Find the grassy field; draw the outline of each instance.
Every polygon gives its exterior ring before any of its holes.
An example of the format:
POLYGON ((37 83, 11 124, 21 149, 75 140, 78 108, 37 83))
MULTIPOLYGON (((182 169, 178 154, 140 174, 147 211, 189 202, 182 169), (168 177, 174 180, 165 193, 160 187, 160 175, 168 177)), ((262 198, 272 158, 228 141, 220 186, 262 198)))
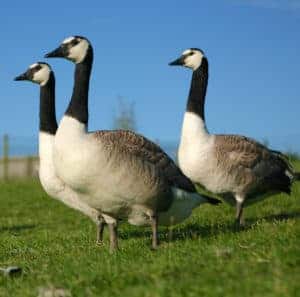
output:
POLYGON ((0 184, 1 215, 0 220, 0 266, 19 265, 25 270, 21 277, 11 278, 0 276, 0 296, 20 297, 37 296, 41 288, 62 288, 74 296, 120 296, 124 297, 159 296, 221 296, 273 296, 300 296, 300 184, 294 186, 292 196, 280 195, 246 209, 246 227, 240 231, 233 227, 233 209, 224 204, 216 207, 204 206, 195 211, 193 216, 183 224, 174 228, 172 241, 168 240, 168 231, 161 228, 160 237, 162 243, 159 250, 154 252, 150 250, 150 229, 132 227, 126 224, 120 226, 120 251, 114 255, 109 254, 107 245, 100 247, 95 244, 95 225, 81 214, 67 208, 60 203, 48 197, 41 188, 38 181, 28 181, 13 181, 0 184))

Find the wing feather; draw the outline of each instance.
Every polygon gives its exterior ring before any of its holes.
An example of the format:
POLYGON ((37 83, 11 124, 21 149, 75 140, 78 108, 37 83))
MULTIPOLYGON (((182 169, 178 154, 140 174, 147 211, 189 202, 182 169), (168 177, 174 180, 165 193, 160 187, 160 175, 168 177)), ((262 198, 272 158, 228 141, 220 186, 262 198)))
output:
POLYGON ((215 148, 220 160, 224 160, 218 165, 228 169, 229 173, 233 172, 245 176, 245 184, 247 184, 253 188, 260 189, 261 191, 278 190, 286 192, 290 192, 291 180, 294 173, 291 165, 285 155, 280 152, 270 150, 265 146, 254 140, 243 136, 235 135, 217 135, 215 148))
POLYGON ((145 162, 147 162, 158 168, 164 175, 172 187, 174 186, 189 192, 196 192, 196 189, 191 180, 184 175, 180 169, 175 163, 160 147, 160 146, 141 135, 127 130, 104 130, 100 131, 93 132, 94 136, 105 145, 109 147, 116 147, 124 153, 141 159, 145 162))

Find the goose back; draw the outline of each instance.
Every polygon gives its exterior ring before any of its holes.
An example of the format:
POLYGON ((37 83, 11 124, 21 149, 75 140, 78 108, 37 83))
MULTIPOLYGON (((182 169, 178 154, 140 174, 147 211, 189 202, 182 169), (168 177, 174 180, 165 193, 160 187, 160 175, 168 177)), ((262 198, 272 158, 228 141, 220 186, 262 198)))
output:
POLYGON ((118 153, 127 154, 131 155, 157 167, 165 177, 170 185, 189 192, 196 192, 195 187, 189 178, 186 177, 175 163, 158 145, 139 134, 126 130, 119 130, 109 131, 101 130, 93 133, 93 136, 100 141, 107 149, 114 150, 118 150, 118 153))
POLYGON ((293 171, 291 166, 282 153, 270 150, 258 142, 245 136, 233 135, 217 135, 215 143, 215 152, 217 157, 219 170, 228 171, 228 174, 234 175, 236 186, 242 188, 237 191, 248 192, 250 196, 257 194, 257 192, 283 192, 290 193, 291 181, 292 181, 293 171))

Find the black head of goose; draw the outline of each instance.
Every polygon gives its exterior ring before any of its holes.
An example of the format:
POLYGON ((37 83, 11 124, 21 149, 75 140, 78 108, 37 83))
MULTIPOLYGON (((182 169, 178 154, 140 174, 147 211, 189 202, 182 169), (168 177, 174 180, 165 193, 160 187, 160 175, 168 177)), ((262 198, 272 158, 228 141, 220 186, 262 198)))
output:
POLYGON ((15 78, 16 81, 29 81, 40 85, 40 114, 39 112, 40 119, 39 123, 40 127, 40 131, 54 136, 56 132, 57 128, 57 124, 55 112, 55 77, 53 72, 49 64, 42 62, 38 62, 31 65, 24 73, 20 75, 15 78))
POLYGON ((158 213, 168 210, 174 198, 175 189, 195 193, 195 188, 191 181, 187 178, 161 148, 141 135, 125 130, 86 132, 86 126, 88 119, 88 89, 93 57, 93 51, 90 42, 84 37, 75 36, 65 39, 58 48, 46 55, 46 57, 62 57, 75 63, 75 75, 73 92, 71 101, 62 120, 59 125, 55 138, 54 161, 55 167, 60 177, 75 190, 88 194, 87 204, 100 211, 109 227, 110 235, 110 246, 112 251, 117 248, 117 219, 130 218, 132 213, 144 213, 150 220, 153 234, 152 241, 153 248, 157 248, 157 239, 158 213))
POLYGON ((59 47, 45 55, 46 58, 64 58, 76 64, 75 72, 74 77, 74 86, 71 100, 65 114, 78 120, 81 124, 87 125, 88 121, 88 98, 90 77, 92 68, 93 58, 93 49, 91 44, 87 38, 80 36, 72 36, 64 40, 59 47))
POLYGON ((97 241, 101 241, 103 226, 101 215, 94 209, 82 202, 79 195, 71 189, 66 186, 56 175, 53 163, 53 154, 54 137, 57 130, 57 124, 55 112, 55 77, 50 65, 44 62, 38 62, 33 64, 22 74, 15 78, 16 81, 29 81, 40 85, 40 101, 39 124, 39 156, 40 160, 39 167, 39 177, 44 190, 52 197, 61 201, 71 208, 78 210, 88 216, 98 224, 97 237, 97 241))
POLYGON ((205 99, 208 81, 208 61, 201 49, 191 48, 184 51, 180 57, 169 64, 171 66, 183 66, 189 68, 193 70, 193 72, 190 90, 186 108, 186 112, 190 112, 196 115, 201 119, 204 125, 205 120, 204 107, 205 103, 205 99))
POLYGON ((192 69, 193 73, 182 129, 181 137, 178 155, 180 168, 193 182, 202 185, 209 191, 223 197, 228 203, 236 205, 236 219, 239 224, 243 224, 243 207, 256 201, 261 200, 279 192, 283 192, 290 193, 291 182, 299 176, 292 168, 283 154, 270 150, 256 141, 243 136, 235 135, 217 135, 209 134, 206 128, 205 122, 204 109, 205 99, 208 81, 208 61, 203 51, 196 48, 191 48, 184 51, 180 57, 168 65, 173 66, 182 66, 192 69))

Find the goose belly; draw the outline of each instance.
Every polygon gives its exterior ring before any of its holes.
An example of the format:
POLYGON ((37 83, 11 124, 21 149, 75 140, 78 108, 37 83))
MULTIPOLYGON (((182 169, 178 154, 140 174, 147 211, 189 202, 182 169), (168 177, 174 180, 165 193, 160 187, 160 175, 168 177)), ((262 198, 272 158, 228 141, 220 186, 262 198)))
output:
POLYGON ((104 168, 102 173, 97 174, 95 169, 95 175, 96 179, 94 183, 90 185, 89 193, 94 197, 93 202, 96 207, 100 207, 102 211, 112 214, 118 214, 125 217, 130 213, 132 208, 139 206, 143 209, 166 209, 171 202, 171 196, 169 190, 162 181, 156 171, 141 164, 133 164, 129 161, 110 160, 104 168))
POLYGON ((121 158, 118 154, 104 149, 98 142, 96 145, 88 141, 85 143, 77 143, 76 147, 72 147, 72 151, 68 146, 56 144, 55 149, 55 167, 60 178, 76 191, 83 193, 88 205, 103 212, 120 218, 127 216, 130 210, 133 205, 143 205, 147 208, 156 208, 160 199, 165 193, 166 190, 158 174, 154 169, 132 159, 121 158))

